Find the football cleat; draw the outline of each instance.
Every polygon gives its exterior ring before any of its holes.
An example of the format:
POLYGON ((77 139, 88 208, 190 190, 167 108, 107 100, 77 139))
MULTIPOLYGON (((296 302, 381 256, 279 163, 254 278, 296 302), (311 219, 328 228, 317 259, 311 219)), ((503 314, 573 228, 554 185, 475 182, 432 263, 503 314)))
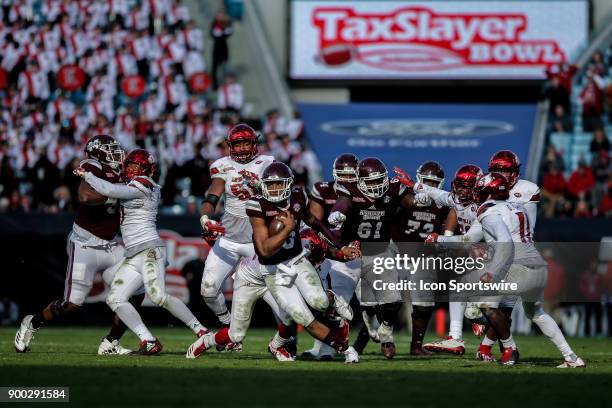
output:
POLYGON ((115 339, 111 342, 105 336, 99 346, 98 351, 98 355, 127 355, 132 354, 132 350, 125 348, 120 345, 119 340, 115 339))
POLYGON ((162 351, 163 347, 161 343, 156 339, 152 341, 142 340, 144 341, 140 342, 139 349, 130 353, 133 355, 149 356, 158 354, 162 351))
POLYGON ((344 353, 345 357, 345 363, 348 364, 359 363, 359 356, 356 350, 351 346, 350 345, 344 353))
POLYGON ((291 353, 283 346, 278 348, 272 347, 272 343, 271 340, 268 346, 268 350, 278 361, 285 362, 295 361, 295 357, 291 355, 291 353))
POLYGON ((501 363, 504 365, 514 365, 518 363, 519 359, 519 354, 518 349, 510 347, 506 347, 508 348, 504 348, 501 358, 501 363))
POLYGON ((193 343, 189 347, 186 354, 186 359, 194 359, 200 356, 204 352, 211 348, 214 344, 214 339, 215 333, 209 332, 204 335, 200 337, 193 343))
POLYGON ((568 359, 564 360, 564 362, 556 367, 557 368, 586 368, 586 364, 581 358, 576 356, 576 360, 568 359))
POLYGON ((484 334, 486 330, 486 326, 481 324, 476 323, 472 323, 471 326, 473 332, 475 336, 480 337, 484 334))
POLYGON ((206 328, 199 330, 197 334, 196 334, 198 338, 202 337, 206 334, 210 332, 210 330, 206 328))
POLYGON ((394 343, 392 342, 383 342, 385 343, 381 343, 381 351, 385 358, 389 359, 393 359, 394 356, 396 352, 396 348, 394 343))
POLYGON ((242 352, 243 350, 243 343, 241 342, 233 343, 235 342, 231 342, 227 344, 225 348, 226 351, 237 352, 242 352))
POLYGON ((492 353, 492 346, 489 346, 481 344, 480 343, 478 351, 476 353, 476 359, 481 361, 488 362, 494 362, 496 361, 492 353))
POLYGON ((423 348, 426 350, 432 352, 440 352, 458 355, 464 355, 465 351, 465 347, 463 339, 455 339, 450 336, 446 338, 435 342, 423 344, 423 348))
POLYGON ((332 291, 328 290, 329 293, 333 296, 334 300, 334 308, 337 314, 348 321, 351 321, 353 317, 353 313, 352 309, 348 303, 342 298, 338 296, 332 291))
POLYGON ((422 343, 420 342, 411 342, 410 347, 410 355, 415 356, 431 356, 432 354, 431 352, 424 349, 423 350, 422 343))
POLYGON ((307 359, 313 359, 319 361, 332 361, 334 358, 334 352, 335 352, 333 348, 325 344, 321 344, 320 347, 313 347, 312 349, 305 351, 301 354, 301 357, 307 359))
POLYGON ((37 330, 33 328, 31 322, 33 315, 28 315, 23 318, 19 329, 15 336, 14 343, 15 348, 16 352, 23 353, 29 351, 29 345, 35 334, 37 330))

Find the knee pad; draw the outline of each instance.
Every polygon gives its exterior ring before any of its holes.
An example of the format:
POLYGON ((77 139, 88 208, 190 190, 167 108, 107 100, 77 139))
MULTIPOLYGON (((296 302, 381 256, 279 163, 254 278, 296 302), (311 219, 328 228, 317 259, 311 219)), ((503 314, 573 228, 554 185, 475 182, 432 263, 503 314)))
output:
POLYGON ((122 302, 121 301, 117 295, 111 291, 107 297, 106 299, 106 303, 113 312, 115 312, 122 302))
POLYGON ((213 280, 208 280, 205 278, 203 278, 200 292, 203 298, 215 299, 221 288, 222 287, 213 280))
POLYGON ((324 311, 328 309, 329 305, 329 300, 327 296, 327 293, 323 292, 322 293, 318 293, 314 295, 309 298, 307 303, 314 309, 320 311, 324 311))
POLYGON ((524 312, 527 317, 534 322, 539 321, 543 316, 547 315, 540 303, 523 303, 524 312))

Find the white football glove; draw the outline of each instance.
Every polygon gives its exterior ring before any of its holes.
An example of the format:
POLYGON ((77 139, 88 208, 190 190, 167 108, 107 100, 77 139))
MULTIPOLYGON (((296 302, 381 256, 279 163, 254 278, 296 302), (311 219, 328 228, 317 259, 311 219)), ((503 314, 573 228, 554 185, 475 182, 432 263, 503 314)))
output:
POLYGON ((205 233, 209 233, 216 236, 223 235, 224 229, 219 222, 211 219, 206 215, 201 215, 200 221, 202 228, 205 233))
POLYGON ((417 206, 428 206, 431 204, 431 200, 429 196, 427 194, 423 193, 416 193, 414 197, 414 201, 417 206))
POLYGON ((346 215, 338 211, 334 211, 329 215, 328 219, 328 223, 333 226, 336 227, 340 227, 346 220, 346 215))

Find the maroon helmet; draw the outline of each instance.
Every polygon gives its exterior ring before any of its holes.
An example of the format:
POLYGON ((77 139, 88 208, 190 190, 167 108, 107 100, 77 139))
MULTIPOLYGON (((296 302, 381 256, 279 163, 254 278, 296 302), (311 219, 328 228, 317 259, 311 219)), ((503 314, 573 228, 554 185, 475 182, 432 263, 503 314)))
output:
POLYGON ((273 162, 267 166, 263 172, 261 179, 261 187, 262 195, 267 201, 274 202, 280 202, 288 199, 291 193, 291 188, 294 180, 294 176, 290 168, 282 162, 273 162))
POLYGON ((431 181, 434 183, 434 187, 442 188, 445 178, 445 174, 443 169, 440 164, 434 161, 427 161, 420 166, 417 170, 416 175, 417 181, 421 183, 425 183, 425 181, 431 181))
POLYGON ((494 154, 489 161, 488 168, 488 172, 493 172, 500 173, 506 177, 511 188, 515 185, 519 175, 521 163, 518 157, 514 152, 507 150, 501 150, 494 154))
POLYGON ((389 187, 389 179, 387 170, 382 161, 377 158, 369 157, 360 161, 358 165, 358 189, 369 198, 376 199, 384 195, 389 187))
POLYGON ((243 123, 239 123, 231 129, 226 137, 226 142, 229 148, 231 158, 237 162, 242 163, 249 163, 258 153, 257 142, 258 136, 254 129, 243 123), (247 145, 239 147, 237 146, 239 142, 248 142, 247 145))
POLYGON ((156 174, 157 167, 155 159, 151 153, 143 149, 135 149, 128 154, 123 163, 123 172, 124 178, 128 181, 139 176, 152 177, 156 174))
POLYGON ((305 228, 300 231, 300 236, 302 243, 303 247, 309 250, 309 253, 307 258, 314 266, 321 264, 325 260, 327 249, 327 242, 323 239, 313 230, 309 228, 305 228))
POLYGON ((474 188, 474 199, 477 204, 481 204, 489 199, 498 200, 507 200, 509 197, 509 193, 510 187, 507 179, 502 174, 494 172, 482 174, 478 179, 474 188))
POLYGON ((465 165, 459 168, 456 173, 451 186, 451 190, 453 194, 460 203, 465 205, 471 203, 474 197, 473 192, 474 187, 479 176, 482 176, 482 170, 478 166, 469 164, 471 165, 465 165))
POLYGON ((345 153, 336 157, 333 164, 333 176, 335 181, 352 182, 357 182, 357 168, 359 160, 354 154, 349 153, 345 153))
POLYGON ((98 134, 89 139, 85 146, 85 152, 87 157, 96 160, 102 164, 110 167, 113 169, 119 169, 125 157, 125 153, 118 142, 111 136, 103 134, 98 134))

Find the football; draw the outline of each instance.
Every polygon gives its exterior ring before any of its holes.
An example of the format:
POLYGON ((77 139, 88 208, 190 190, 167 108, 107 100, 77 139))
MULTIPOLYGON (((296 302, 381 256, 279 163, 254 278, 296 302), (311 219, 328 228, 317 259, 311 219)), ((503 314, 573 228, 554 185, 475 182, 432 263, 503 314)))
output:
POLYGON ((273 236, 277 234, 284 228, 284 224, 282 223, 280 219, 283 215, 279 215, 274 218, 270 224, 269 229, 269 236, 273 236))

